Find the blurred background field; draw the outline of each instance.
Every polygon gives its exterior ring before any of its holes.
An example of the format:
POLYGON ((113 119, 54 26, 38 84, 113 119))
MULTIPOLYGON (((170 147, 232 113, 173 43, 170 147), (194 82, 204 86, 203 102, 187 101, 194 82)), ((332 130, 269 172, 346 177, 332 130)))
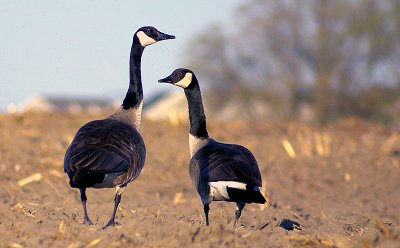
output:
POLYGON ((226 31, 222 25, 216 25, 211 28, 214 35, 209 36, 209 28, 192 41, 187 50, 192 53, 187 60, 208 84, 210 88, 210 101, 214 110, 225 103, 231 104, 240 101, 243 107, 244 117, 265 119, 286 118, 318 122, 326 122, 352 116, 392 124, 398 126, 400 67, 400 19, 398 14, 400 7, 399 1, 375 1, 371 0, 359 1, 291 1, 250 1, 237 10, 237 25, 233 31, 226 31))
POLYGON ((322 0, 247 1, 211 2, 207 4, 195 3, 179 4, 173 8, 162 1, 136 8, 123 1, 113 4, 102 1, 89 15, 84 11, 90 7, 85 4, 76 7, 48 2, 41 6, 8 3, 4 7, 9 10, 1 18, 8 39, 2 41, 1 52, 1 86, 3 93, 0 109, 8 112, 35 110, 80 112, 83 108, 96 112, 100 108, 118 106, 126 90, 128 79, 128 56, 132 34, 141 25, 152 25, 178 36, 176 40, 146 49, 143 64, 143 79, 146 98, 145 108, 151 109, 158 105, 149 117, 155 119, 167 118, 172 115, 186 116, 186 108, 182 94, 176 94, 177 89, 157 84, 157 80, 167 75, 176 67, 187 67, 194 70, 202 86, 209 115, 222 120, 240 119, 275 120, 299 120, 314 123, 323 123, 344 118, 354 117, 399 127, 400 61, 400 5, 398 1, 386 0, 326 1, 322 0), (192 16, 188 23, 170 16, 192 16), (11 23, 18 15, 19 11, 27 14, 11 23), (112 19, 104 17, 104 12, 116 17, 112 19), (221 3, 225 8, 217 8, 221 3))

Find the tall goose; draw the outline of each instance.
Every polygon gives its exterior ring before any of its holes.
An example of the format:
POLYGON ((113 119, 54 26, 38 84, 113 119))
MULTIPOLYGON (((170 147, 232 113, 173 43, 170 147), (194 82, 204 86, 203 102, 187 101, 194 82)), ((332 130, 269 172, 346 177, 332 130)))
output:
POLYGON ((189 137, 189 145, 191 158, 189 166, 189 173, 204 206, 204 210, 206 221, 206 225, 209 225, 209 204, 213 201, 222 201, 235 202, 237 205, 235 216, 234 226, 235 226, 246 203, 265 203, 266 201, 264 197, 260 192, 262 181, 257 162, 251 152, 243 146, 232 144, 226 144, 218 142, 209 137, 206 126, 206 119, 203 107, 200 88, 198 81, 195 75, 191 70, 181 68, 176 70, 169 76, 158 81, 161 83, 169 83, 183 88, 188 102, 190 126, 189 137))
POLYGON ((162 40, 170 39, 174 39, 174 36, 165 34, 152 27, 146 26, 137 30, 133 37, 133 41, 130 56, 130 84, 126 95, 120 108, 115 111, 112 115, 104 119, 91 121, 80 128, 66 152, 64 160, 64 171, 68 174, 71 187, 80 189, 81 200, 84 212, 84 224, 93 224, 89 218, 86 206, 86 188, 116 188, 115 203, 113 212, 109 221, 103 227, 103 229, 115 224, 115 215, 119 204, 121 200, 121 195, 129 183, 138 177, 144 165, 146 155, 145 144, 140 134, 141 116, 143 101, 143 94, 141 76, 141 58, 145 47, 162 40))

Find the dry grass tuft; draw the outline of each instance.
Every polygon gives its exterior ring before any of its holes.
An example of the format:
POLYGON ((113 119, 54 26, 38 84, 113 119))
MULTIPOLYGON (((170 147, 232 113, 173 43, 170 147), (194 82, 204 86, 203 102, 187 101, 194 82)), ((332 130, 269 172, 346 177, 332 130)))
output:
POLYGON ((186 199, 184 197, 183 192, 177 192, 176 194, 175 192, 174 201, 173 199, 174 204, 179 204, 186 203, 186 199))
POLYGON ((27 209, 20 203, 18 203, 12 208, 10 209, 14 211, 19 211, 23 213, 25 215, 30 217, 35 218, 35 211, 27 209))
POLYGON ((341 248, 350 247, 350 245, 348 241, 343 237, 328 238, 324 238, 318 237, 314 235, 293 235, 288 237, 290 245, 289 247, 311 247, 332 248, 341 248))
POLYGON ((100 243, 101 239, 102 238, 97 238, 99 239, 96 239, 92 241, 88 244, 84 247, 86 248, 90 248, 95 246, 100 243))
POLYGON ((41 173, 36 173, 32 174, 32 175, 18 181, 18 185, 21 187, 22 187, 33 182, 37 182, 41 180, 43 179, 41 178, 43 178, 41 173))
POLYGON ((283 146, 289 157, 293 159, 296 158, 296 153, 293 147, 293 146, 288 139, 285 138, 281 140, 281 142, 283 146))
POLYGON ((64 221, 61 221, 59 225, 58 231, 57 231, 56 235, 56 239, 58 240, 63 238, 64 237, 65 237, 66 232, 65 228, 64 221))
POLYGON ((23 248, 23 246, 17 243, 11 242, 10 242, 7 247, 10 248, 23 248))
POLYGON ((323 133, 307 131, 303 131, 301 132, 297 132, 295 136, 296 138, 298 149, 295 149, 295 143, 290 141, 286 138, 282 139, 281 142, 286 152, 290 158, 295 158, 300 155, 310 158, 315 154, 322 157, 328 157, 332 155, 332 136, 327 133, 323 133))

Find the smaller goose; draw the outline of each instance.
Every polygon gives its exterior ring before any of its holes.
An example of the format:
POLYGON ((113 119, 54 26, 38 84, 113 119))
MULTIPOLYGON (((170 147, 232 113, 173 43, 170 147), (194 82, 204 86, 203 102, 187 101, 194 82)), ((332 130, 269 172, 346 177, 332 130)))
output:
POLYGON ((133 36, 133 39, 130 56, 130 81, 128 90, 120 108, 115 111, 112 115, 105 119, 92 121, 82 126, 78 131, 66 152, 64 160, 64 172, 68 174, 70 186, 80 190, 81 198, 84 214, 84 224, 93 224, 89 218, 86 206, 86 188, 115 188, 116 192, 114 200, 114 208, 110 219, 103 227, 103 229, 115 225, 115 217, 118 206, 121 200, 121 196, 127 185, 138 177, 145 163, 146 151, 144 142, 140 134, 141 119, 141 115, 143 103, 143 92, 141 76, 141 60, 145 47, 159 41, 176 38, 174 36, 163 33, 150 26, 146 26, 137 30, 133 36))
POLYGON ((171 75, 158 81, 160 83, 169 83, 183 88, 188 102, 190 126, 189 137, 189 144, 191 159, 189 165, 189 172, 193 183, 201 199, 204 206, 204 211, 207 227, 209 224, 209 204, 213 201, 220 201, 235 202, 237 206, 235 214, 234 226, 235 226, 246 203, 259 203, 264 204, 266 200, 259 190, 262 185, 261 176, 256 159, 249 150, 242 146, 234 144, 226 144, 218 142, 209 137, 206 126, 206 119, 203 107, 200 88, 198 81, 194 73, 188 69, 178 68, 171 75))

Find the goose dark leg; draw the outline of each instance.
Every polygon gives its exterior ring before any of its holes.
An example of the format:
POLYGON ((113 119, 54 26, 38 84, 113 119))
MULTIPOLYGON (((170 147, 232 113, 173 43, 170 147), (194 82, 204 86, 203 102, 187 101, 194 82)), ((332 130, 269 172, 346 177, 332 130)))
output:
POLYGON ((119 204, 121 200, 121 194, 116 193, 114 200, 115 203, 113 212, 111 217, 107 224, 104 227, 103 225, 103 229, 105 229, 110 226, 114 226, 115 224, 115 220, 114 222, 115 218, 116 212, 118 208, 119 204))
POLYGON ((241 211, 242 211, 246 204, 241 202, 236 202, 237 206, 237 208, 235 212, 235 216, 234 227, 236 227, 237 222, 239 219, 241 215, 241 211))
POLYGON ((87 211, 86 203, 87 199, 86 195, 85 191, 86 193, 86 188, 81 188, 83 189, 78 189, 80 190, 81 200, 84 212, 84 219, 83 224, 92 225, 93 225, 92 221, 89 218, 87 211))
POLYGON ((206 226, 210 225, 209 224, 209 216, 208 218, 209 210, 209 204, 204 204, 204 212, 206 220, 206 226))

